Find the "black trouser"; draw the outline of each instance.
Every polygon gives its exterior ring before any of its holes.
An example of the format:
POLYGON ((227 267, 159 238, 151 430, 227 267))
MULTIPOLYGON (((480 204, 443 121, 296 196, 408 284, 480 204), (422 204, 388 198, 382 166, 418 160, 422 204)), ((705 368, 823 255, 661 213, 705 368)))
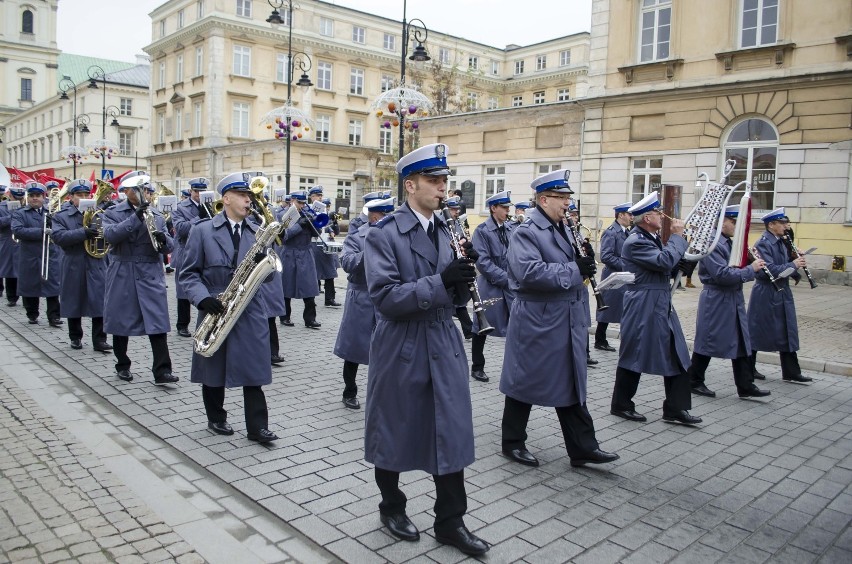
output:
MULTIPOLYGON (((316 321, 316 307, 315 298, 312 297, 308 298, 303 298, 304 303, 303 320, 307 323, 311 321, 316 321)), ((290 319, 291 317, 291 298, 285 298, 285 309, 286 313, 285 318, 290 319)))
MULTIPOLYGON (((261 386, 243 386, 244 412, 247 433, 251 435, 257 434, 262 429, 268 429, 268 411, 264 393, 261 386)), ((215 423, 223 423, 227 421, 227 412, 224 408, 225 388, 202 385, 202 395, 206 413, 209 421, 215 423)))
MULTIPOLYGON (((570 406, 561 406, 555 408, 561 427, 567 453, 572 458, 580 458, 600 447, 596 439, 593 421, 585 405, 578 403, 570 406)), ((502 424, 502 449, 507 450, 522 448, 526 448, 527 435, 526 430, 532 405, 506 396, 502 424)))
POLYGON ((189 299, 177 298, 177 320, 176 325, 177 329, 188 329, 191 318, 191 303, 189 299))
MULTIPOLYGON (((789 378, 802 375, 796 352, 782 352, 779 353, 782 374, 782 378, 789 378)), ((756 359, 757 351, 754 351, 749 359, 752 374, 756 373, 756 359)))
POLYGON ((486 340, 486 335, 480 335, 474 334, 472 338, 472 345, 471 350, 472 364, 471 369, 472 371, 483 370, 485 362, 484 351, 484 347, 486 340))
POLYGON ((460 322, 463 334, 466 338, 472 335, 473 325, 472 320, 468 311, 466 307, 458 307, 455 312, 455 316, 460 322))
POLYGON ((607 334, 608 324, 607 322, 598 322, 596 327, 595 334, 595 345, 601 345, 608 344, 607 334))
POLYGON ((268 325, 269 329, 270 339, 271 356, 278 356, 280 349, 279 340, 276 322, 276 318, 271 316, 268 320, 268 325))
MULTIPOLYGON (((436 533, 447 533, 464 526, 463 517, 467 510, 467 500, 464 481, 464 470, 444 475, 433 475, 436 489, 436 498, 434 506, 435 517, 434 528, 436 533)), ((382 499, 379 505, 380 513, 389 516, 405 513, 407 499, 405 495, 399 488, 399 472, 387 470, 375 467, 375 479, 381 493, 382 499)))
POLYGON ((343 378, 345 386, 343 393, 343 399, 352 398, 356 398, 358 390, 356 380, 358 367, 358 363, 348 361, 344 361, 343 372, 343 378))
POLYGON ((5 278, 5 287, 7 299, 10 302, 16 303, 18 299, 17 288, 17 278, 5 278))
MULTIPOLYGON (((27 317, 30 319, 37 319, 39 316, 39 297, 22 297, 23 305, 25 309, 27 317)), ((46 297, 46 312, 48 320, 60 320, 60 305, 58 296, 46 297)))
MULTIPOLYGON (((749 357, 743 356, 731 360, 735 384, 738 391, 750 390, 754 387, 753 378, 749 357)), ((705 383, 705 373, 712 357, 693 352, 690 367, 687 372, 689 376, 691 386, 696 387, 705 383)))
MULTIPOLYGON (((152 371, 155 378, 160 377, 164 374, 171 372, 172 366, 168 346, 166 333, 160 334, 148 335, 153 355, 152 367, 152 371)), ((113 335, 113 351, 117 360, 115 367, 116 371, 129 370, 131 366, 131 361, 127 354, 129 340, 128 336, 113 335)))
MULTIPOLYGON (((82 325, 82 318, 79 317, 75 318, 67 318, 70 341, 71 340, 81 340, 84 335, 82 325)), ((94 317, 92 320, 92 343, 95 344, 106 341, 106 335, 103 331, 103 317, 94 317)))
POLYGON ((334 283, 335 279, 332 278, 323 280, 324 288, 325 300, 325 304, 327 305, 334 301, 336 296, 335 286, 334 283))
MULTIPOLYGON (((666 398, 663 403, 663 411, 665 415, 691 409, 691 389, 689 376, 685 370, 678 375, 664 377, 664 385, 666 398)), ((614 410, 622 411, 626 410, 635 411, 635 405, 632 399, 636 393, 640 379, 641 373, 632 371, 619 366, 617 369, 611 407, 614 410)))

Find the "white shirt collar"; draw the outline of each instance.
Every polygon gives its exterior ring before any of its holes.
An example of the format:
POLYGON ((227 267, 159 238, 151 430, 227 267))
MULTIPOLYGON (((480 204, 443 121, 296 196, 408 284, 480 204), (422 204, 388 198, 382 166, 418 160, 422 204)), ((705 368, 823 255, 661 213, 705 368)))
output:
POLYGON ((235 232, 234 231, 234 226, 236 225, 240 225, 241 230, 243 228, 242 221, 240 222, 236 222, 232 220, 232 219, 228 217, 228 221, 230 225, 231 233, 235 232))
POLYGON ((424 231, 424 232, 428 232, 428 226, 434 222, 434 213, 428 218, 424 216, 415 210, 409 204, 409 207, 416 217, 420 223, 424 231))

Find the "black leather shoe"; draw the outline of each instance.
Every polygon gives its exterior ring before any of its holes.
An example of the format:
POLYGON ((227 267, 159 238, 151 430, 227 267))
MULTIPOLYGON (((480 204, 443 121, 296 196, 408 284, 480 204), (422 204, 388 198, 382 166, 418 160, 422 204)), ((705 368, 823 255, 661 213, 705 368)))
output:
POLYGON ((28 318, 28 323, 31 324, 38 324, 38 318, 28 318))
POLYGON ((188 330, 187 328, 181 328, 177 329, 177 335, 183 337, 192 337, 192 335, 188 330))
POLYGON ((803 376, 800 374, 792 376, 786 376, 782 377, 782 381, 797 383, 803 383, 812 382, 812 378, 803 376))
POLYGON ((229 436, 234 434, 234 430, 227 421, 223 422, 216 422, 208 421, 208 428, 216 434, 229 436))
POLYGON ((707 388, 705 384, 701 384, 697 385, 693 385, 691 389, 693 394, 695 394, 707 397, 716 397, 716 393, 707 388))
POLYGON ((176 383, 179 381, 179 377, 175 376, 170 372, 166 372, 158 377, 155 377, 154 382, 155 385, 162 386, 176 383))
POLYGON ((293 327, 294 325, 295 324, 291 321, 289 317, 284 317, 280 319, 280 324, 283 326, 289 327, 293 327))
POLYGON ((601 344, 596 343, 594 346, 595 350, 600 350, 608 352, 616 352, 616 349, 607 343, 599 343, 601 344))
POLYGON ((523 465, 534 467, 540 466, 537 458, 533 455, 525 448, 516 448, 514 449, 504 449, 503 454, 510 459, 523 465))
POLYGON ((603 451, 599 449, 595 449, 595 450, 585 454, 581 457, 577 458, 571 458, 570 463, 571 467, 578 467, 583 466, 586 464, 600 464, 612 462, 621 458, 616 454, 603 451))
POLYGON ((7 301, 7 307, 14 307, 17 305, 17 301, 7 301))
POLYGON ((65 322, 60 319, 50 319, 49 321, 49 325, 56 328, 60 327, 65 324, 63 323, 65 322))
POLYGON ((70 344, 71 348, 75 350, 79 350, 83 348, 82 344, 80 339, 73 339, 70 344))
POLYGON ((133 380, 133 376, 131 372, 128 370, 119 370, 121 371, 117 371, 117 376, 120 380, 124 381, 129 382, 133 380))
POLYGON ((740 398, 759 397, 765 397, 771 395, 771 392, 767 390, 761 390, 755 386, 750 389, 744 390, 738 390, 738 395, 740 398))
POLYGON ((633 410, 621 410, 611 409, 611 414, 622 418, 627 420, 639 422, 644 422, 648 419, 643 415, 638 413, 633 410))
POLYGON ((93 349, 98 352, 102 352, 107 353, 113 350, 113 347, 106 342, 102 341, 94 344, 93 349))
POLYGON ((267 429, 261 429, 255 434, 250 432, 247 436, 248 440, 260 443, 266 443, 274 441, 280 439, 277 435, 267 429))
POLYGON ((754 370, 753 377, 757 380, 766 380, 766 376, 756 370, 754 370))
POLYGON ((350 398, 343 398, 343 402, 344 406, 350 409, 357 410, 361 408, 360 403, 358 399, 354 397, 350 398))
POLYGON ((454 530, 450 531, 435 532, 435 539, 440 543, 454 546, 466 555, 476 556, 484 554, 490 549, 490 545, 486 542, 470 532, 464 525, 454 530))
POLYGON ((471 370, 471 377, 476 380, 482 382, 488 382, 489 378, 483 370, 471 370))
POLYGON ((335 300, 333 300, 325 302, 325 306, 328 307, 341 307, 339 306, 343 305, 335 300))
POLYGON ((702 422, 701 418, 696 416, 690 415, 687 410, 682 410, 675 413, 663 414, 663 420, 669 422, 674 422, 686 425, 694 425, 702 422))
POLYGON ((418 541, 420 537, 419 531, 411 521, 406 514, 386 515, 380 513, 380 520, 388 529, 392 535, 399 539, 411 542, 418 541))
POLYGON ((587 366, 594 366, 598 364, 600 362, 590 357, 587 357, 587 366))
POLYGON ((305 323, 305 327, 311 329, 318 329, 321 327, 321 323, 317 322, 314 320, 305 323))
POLYGON ((271 364, 276 365, 277 365, 284 362, 285 358, 279 354, 276 354, 271 356, 271 364))

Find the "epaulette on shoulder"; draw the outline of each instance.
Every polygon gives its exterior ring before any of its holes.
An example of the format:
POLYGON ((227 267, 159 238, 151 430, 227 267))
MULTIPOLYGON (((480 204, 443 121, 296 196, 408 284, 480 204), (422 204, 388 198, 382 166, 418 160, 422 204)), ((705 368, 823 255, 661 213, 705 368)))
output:
POLYGON ((388 214, 380 219, 371 226, 374 227, 382 228, 387 224, 388 224, 390 219, 394 217, 394 214, 388 214))
POLYGON ((198 225, 212 221, 212 218, 202 218, 194 225, 198 225))

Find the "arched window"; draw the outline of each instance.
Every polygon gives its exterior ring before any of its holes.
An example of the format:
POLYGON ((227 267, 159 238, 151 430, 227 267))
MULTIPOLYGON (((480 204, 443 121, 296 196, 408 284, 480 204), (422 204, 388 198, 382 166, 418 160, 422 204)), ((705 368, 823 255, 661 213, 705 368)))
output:
MULTIPOLYGON (((752 117, 738 122, 731 127, 724 145, 726 160, 732 159, 736 161, 736 165, 728 179, 728 185, 734 185, 746 179, 751 183, 752 195, 753 218, 761 211, 770 211, 775 209, 774 200, 778 145, 778 135, 774 126, 767 119, 752 117)), ((731 204, 738 203, 742 193, 738 192, 732 197, 731 204)))
POLYGON ((32 10, 27 9, 22 12, 21 27, 21 32, 30 34, 34 33, 34 16, 32 10))

